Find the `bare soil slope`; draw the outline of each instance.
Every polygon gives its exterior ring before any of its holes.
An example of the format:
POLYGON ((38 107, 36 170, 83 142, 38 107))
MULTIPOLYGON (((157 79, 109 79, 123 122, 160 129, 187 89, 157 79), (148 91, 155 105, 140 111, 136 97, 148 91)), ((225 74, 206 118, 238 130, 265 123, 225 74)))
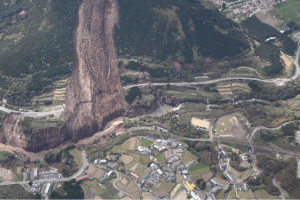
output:
POLYGON ((65 119, 67 122, 67 129, 72 134, 72 138, 76 140, 89 136, 104 128, 105 124, 110 120, 121 115, 126 105, 123 94, 123 90, 120 82, 114 45, 113 32, 114 26, 118 19, 118 0, 101 1, 97 0, 83 0, 79 9, 77 26, 74 37, 74 41, 75 67, 71 76, 68 82, 66 101, 65 119))

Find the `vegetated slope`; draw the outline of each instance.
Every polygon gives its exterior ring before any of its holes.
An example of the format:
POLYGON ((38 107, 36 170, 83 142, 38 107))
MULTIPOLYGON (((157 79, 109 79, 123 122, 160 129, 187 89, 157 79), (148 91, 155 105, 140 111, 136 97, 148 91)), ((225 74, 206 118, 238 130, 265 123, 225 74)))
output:
POLYGON ((295 50, 296 50, 297 44, 297 43, 293 41, 293 40, 286 35, 279 32, 273 27, 267 24, 263 23, 262 23, 255 15, 251 17, 244 20, 242 24, 245 29, 251 37, 252 37, 260 42, 262 42, 266 39, 270 37, 275 37, 281 41, 282 43, 282 51, 287 54, 292 55, 293 55, 295 50))
POLYGON ((145 56, 151 56, 158 60, 178 60, 185 63, 192 63, 196 55, 200 56, 211 57, 217 59, 242 53, 244 49, 250 48, 242 32, 237 31, 237 25, 230 20, 221 15, 218 10, 210 10, 203 7, 199 1, 177 0, 119 0, 120 10, 120 21, 115 31, 116 46, 118 55, 145 56))
POLYGON ((77 0, 50 0, 46 1, 32 0, 19 0, 15 1, 5 0, 0 0, 0 71, 2 76, 0 79, 0 87, 4 89, 0 93, 0 98, 6 98, 9 104, 18 105, 31 105, 30 101, 32 97, 47 89, 51 88, 51 84, 54 79, 70 73, 73 59, 72 44, 72 28, 74 24, 77 8, 77 0))
POLYGON ((75 66, 72 74, 68 82, 66 102, 65 117, 68 133, 75 139, 80 139, 91 135, 104 128, 105 124, 110 120, 121 115, 126 105, 123 94, 123 89, 120 82, 114 45, 113 30, 118 18, 118 0, 104 1, 97 1, 83 0, 79 9, 78 20, 78 25, 76 29, 74 38, 75 42, 74 46, 75 52, 75 66))

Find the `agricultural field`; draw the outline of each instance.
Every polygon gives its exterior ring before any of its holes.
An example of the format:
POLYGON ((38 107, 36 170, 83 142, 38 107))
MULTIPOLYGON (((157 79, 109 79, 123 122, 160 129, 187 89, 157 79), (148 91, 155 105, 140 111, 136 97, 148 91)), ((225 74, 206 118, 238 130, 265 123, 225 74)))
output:
POLYGON ((287 142, 286 141, 286 137, 281 137, 276 139, 272 141, 271 142, 271 143, 283 149, 284 149, 292 151, 300 151, 300 147, 298 146, 294 146, 287 142))
POLYGON ((221 189, 216 195, 216 197, 215 195, 216 199, 223 199, 223 196, 225 192, 225 189, 221 189))
POLYGON ((74 161, 76 162, 77 166, 81 167, 82 165, 82 155, 81 151, 80 151, 75 148, 70 150, 69 149, 69 153, 74 157, 74 161))
POLYGON ((87 172, 85 173, 92 177, 98 179, 100 179, 104 174, 105 173, 104 170, 94 166, 90 166, 88 170, 84 171, 87 172))
POLYGON ((192 117, 191 120, 191 124, 194 126, 206 129, 209 129, 210 121, 196 118, 197 117, 192 117))
POLYGON ((293 21, 298 22, 300 19, 298 16, 299 16, 300 12, 300 1, 298 0, 294 1, 289 1, 289 3, 284 3, 276 5, 275 8, 277 12, 280 16, 282 18, 286 19, 288 21, 293 21), (296 12, 294 10, 295 8, 296 12))
POLYGON ((264 190, 256 190, 254 193, 255 197, 259 199, 277 199, 277 198, 271 195, 264 190))
POLYGON ((154 194, 159 195, 157 196, 162 196, 163 198, 163 192, 165 192, 169 194, 171 192, 175 185, 173 183, 169 182, 161 181, 157 186, 152 188, 154 194))
POLYGON ((141 140, 143 145, 146 147, 148 147, 152 145, 153 143, 153 142, 144 138, 144 139, 141 140))
POLYGON ((215 125, 215 129, 220 136, 226 136, 235 137, 241 139, 244 137, 247 132, 241 123, 236 116, 230 115, 227 115, 220 117, 217 121, 215 125))
POLYGON ((161 161, 166 160, 166 157, 164 152, 162 152, 158 153, 155 157, 156 160, 157 158, 157 161, 161 161))
POLYGON ((210 168, 206 165, 203 163, 199 163, 190 167, 189 168, 190 171, 192 175, 195 175, 202 174, 210 172, 210 168))
POLYGON ((242 199, 255 199, 255 197, 252 191, 250 190, 248 191, 238 191, 237 193, 238 197, 240 197, 242 199))
MULTIPOLYGON (((235 94, 237 95, 246 92, 250 92, 251 90, 248 85, 247 83, 234 82, 232 83, 228 83, 226 84, 222 83, 218 84, 217 89, 221 96, 222 95, 231 95, 235 94)), ((244 72, 245 75, 246 71, 247 70, 238 70, 235 72, 244 72)))
POLYGON ((186 164, 193 160, 195 160, 196 162, 197 158, 197 157, 190 152, 185 149, 184 151, 183 160, 184 164, 186 164))
POLYGON ((252 74, 247 70, 236 70, 231 73, 235 74, 252 74))

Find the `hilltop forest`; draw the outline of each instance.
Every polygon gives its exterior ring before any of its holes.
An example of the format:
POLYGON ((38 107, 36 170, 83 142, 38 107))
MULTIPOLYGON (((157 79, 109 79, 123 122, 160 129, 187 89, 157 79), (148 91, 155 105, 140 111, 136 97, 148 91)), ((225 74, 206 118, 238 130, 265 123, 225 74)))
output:
POLYGON ((216 9, 208 9, 201 5, 200 1, 196 0, 153 0, 149 1, 145 0, 119 0, 120 12, 120 21, 115 30, 115 39, 118 55, 143 56, 149 56, 157 60, 163 61, 167 60, 171 61, 172 59, 181 61, 183 63, 193 63, 196 56, 210 57, 216 59, 221 59, 225 57, 231 57, 241 53, 249 47, 246 37, 237 29, 238 25, 225 17, 216 9))

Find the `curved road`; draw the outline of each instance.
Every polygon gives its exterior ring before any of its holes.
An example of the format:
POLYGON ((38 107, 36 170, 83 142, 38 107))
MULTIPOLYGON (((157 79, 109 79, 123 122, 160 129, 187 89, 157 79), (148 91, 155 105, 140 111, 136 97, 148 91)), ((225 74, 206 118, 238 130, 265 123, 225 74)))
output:
POLYGON ((272 180, 273 185, 279 189, 281 194, 281 200, 285 200, 284 194, 282 189, 277 182, 274 176, 272 180))
POLYGON ((117 175, 117 179, 114 180, 113 185, 117 190, 121 192, 127 196, 128 196, 133 199, 135 200, 135 198, 131 195, 124 191, 118 188, 115 184, 119 179, 119 172, 117 171, 115 171, 117 175))
POLYGON ((150 84, 154 86, 167 85, 167 84, 179 86, 183 86, 198 85, 210 84, 224 81, 237 80, 244 80, 259 81, 263 82, 274 83, 278 86, 281 86, 285 84, 286 82, 291 81, 295 79, 300 75, 300 71, 298 62, 300 51, 300 46, 299 44, 295 55, 295 60, 294 65, 295 63, 295 69, 293 74, 290 78, 286 79, 277 78, 275 79, 260 79, 256 78, 238 77, 232 77, 220 78, 211 80, 195 82, 190 82, 170 83, 153 83, 141 84, 129 85, 122 88, 126 89, 126 90, 136 86, 139 87, 147 86, 150 84))

